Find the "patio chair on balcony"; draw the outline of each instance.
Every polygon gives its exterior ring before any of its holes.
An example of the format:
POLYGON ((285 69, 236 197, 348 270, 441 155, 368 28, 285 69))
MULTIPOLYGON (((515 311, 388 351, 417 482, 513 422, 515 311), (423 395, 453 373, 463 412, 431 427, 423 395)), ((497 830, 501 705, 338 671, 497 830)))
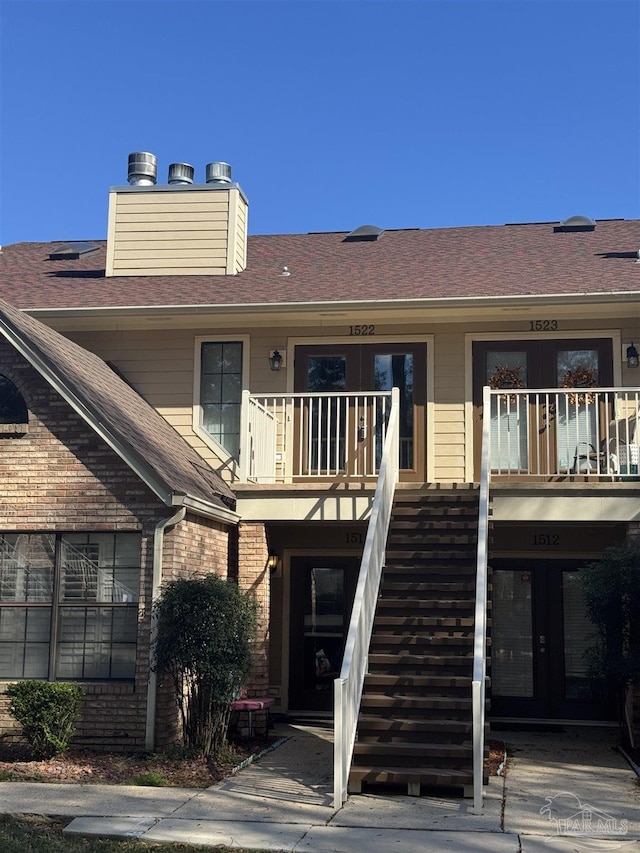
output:
POLYGON ((637 412, 628 417, 612 421, 609 426, 608 435, 605 440, 607 453, 609 458, 609 466, 615 479, 625 475, 638 475, 639 455, 639 445, 638 426, 639 414, 637 412))
POLYGON ((597 447, 591 442, 581 440, 576 447, 571 473, 583 475, 609 475, 612 481, 620 479, 625 475, 638 474, 639 455, 638 434, 638 412, 630 416, 612 420, 607 427, 606 433, 597 447))

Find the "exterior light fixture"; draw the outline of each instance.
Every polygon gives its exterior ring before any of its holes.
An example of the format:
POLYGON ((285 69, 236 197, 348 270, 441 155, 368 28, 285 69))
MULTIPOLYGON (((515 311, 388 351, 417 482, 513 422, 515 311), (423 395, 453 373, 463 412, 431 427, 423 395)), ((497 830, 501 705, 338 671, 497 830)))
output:
POLYGON ((638 351, 632 342, 631 344, 626 350, 627 368, 638 368, 640 363, 638 351))
POLYGON ((270 370, 278 372, 281 369, 283 361, 283 357, 277 349, 272 351, 269 357, 270 370))
POLYGON ((266 565, 270 572, 272 574, 277 571, 279 559, 277 554, 274 552, 270 552, 268 556, 266 565))

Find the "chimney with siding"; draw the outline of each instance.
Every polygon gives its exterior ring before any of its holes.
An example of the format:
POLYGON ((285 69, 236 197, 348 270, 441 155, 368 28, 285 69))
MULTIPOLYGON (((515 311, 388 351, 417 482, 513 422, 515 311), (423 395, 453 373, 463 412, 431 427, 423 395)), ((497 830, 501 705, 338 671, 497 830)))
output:
POLYGON ((206 167, 206 184, 193 184, 193 167, 183 163, 170 164, 167 185, 157 185, 157 158, 148 152, 135 152, 129 155, 128 186, 114 187, 110 189, 106 276, 174 275, 233 275, 246 268, 247 200, 239 185, 231 181, 231 167, 225 163, 209 163, 206 167))

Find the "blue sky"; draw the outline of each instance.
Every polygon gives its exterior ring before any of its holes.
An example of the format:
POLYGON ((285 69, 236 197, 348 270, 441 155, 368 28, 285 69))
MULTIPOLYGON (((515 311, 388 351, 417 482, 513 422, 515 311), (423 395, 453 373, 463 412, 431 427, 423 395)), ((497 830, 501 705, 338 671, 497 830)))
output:
POLYGON ((385 228, 457 226, 559 220, 578 213, 600 218, 640 218, 640 4, 635 0, 320 0, 162 2, 158 0, 47 0, 1 0, 1 242, 96 239, 106 236, 108 188, 126 184, 127 156, 133 150, 151 151, 159 157, 159 182, 164 183, 170 162, 187 161, 196 167, 196 181, 204 181, 205 163, 225 159, 248 197, 250 233, 269 233, 349 230, 367 222, 385 228))

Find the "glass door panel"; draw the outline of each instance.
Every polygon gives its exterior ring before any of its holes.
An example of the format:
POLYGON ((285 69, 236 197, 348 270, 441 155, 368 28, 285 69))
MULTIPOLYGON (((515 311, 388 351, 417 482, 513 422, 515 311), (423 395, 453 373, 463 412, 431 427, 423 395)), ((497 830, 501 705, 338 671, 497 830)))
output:
MULTIPOLYGON (((308 470, 312 471, 331 471, 335 472, 344 470, 347 427, 347 404, 345 398, 329 397, 310 400, 307 409, 308 470)), ((347 391, 347 360, 345 355, 315 356, 308 357, 307 368, 306 390, 313 393, 341 393, 347 391)))
POLYGON ((532 615, 531 576, 530 572, 507 570, 498 570, 493 573, 494 598, 492 616, 493 625, 492 638, 492 662, 491 669, 492 689, 495 695, 507 697, 533 697, 533 628, 532 615))
MULTIPOLYGON (((509 472, 527 469, 528 459, 528 413, 520 398, 516 395, 507 393, 492 397, 491 416, 491 452, 492 470, 499 472, 509 472)), ((486 356, 485 383, 494 388, 516 389, 528 387, 528 360, 526 351, 489 350, 486 356)))
POLYGON ((291 624, 290 647, 289 707, 300 710, 330 710, 333 706, 333 680, 339 676, 360 562, 358 558, 351 557, 294 557, 291 561, 291 624))
POLYGON ((596 636, 594 628, 587 614, 583 595, 578 561, 556 560, 505 560, 506 568, 494 566, 493 581, 491 664, 491 709, 495 716, 559 719, 580 719, 609 720, 615 718, 614 710, 604 693, 602 680, 589 677, 587 651, 594 643, 596 636))
MULTIPOLYGON (((296 347, 295 370, 295 391, 320 393, 388 391, 397 386, 400 392, 400 464, 402 480, 425 480, 424 464, 426 397, 426 344, 350 344, 340 348, 329 345, 296 347)), ((328 398, 312 402, 301 415, 305 420, 305 434, 308 474, 319 468, 355 475, 360 472, 377 470, 381 461, 384 434, 391 401, 370 397, 366 403, 328 398)))
POLYGON ((562 571, 563 627, 564 653, 564 698, 569 699, 593 699, 594 681, 588 676, 587 651, 596 642, 597 632, 587 613, 579 573, 572 571, 562 571))
POLYGON ((561 349, 556 352, 556 384, 558 388, 575 387, 584 387, 585 392, 560 397, 558 406, 556 426, 556 445, 558 470, 586 474, 598 470, 597 455, 599 444, 599 418, 594 396, 586 389, 597 387, 599 383, 599 354, 597 349, 561 349))
MULTIPOLYGON (((374 391, 391 391, 393 387, 398 387, 400 394, 400 469, 414 469, 414 357, 412 352, 408 353, 375 353, 373 357, 374 391)), ((376 443, 376 466, 378 468, 381 460, 383 424, 386 420, 381 413, 382 403, 379 399, 376 403, 378 409, 375 420, 378 433, 376 443)))

